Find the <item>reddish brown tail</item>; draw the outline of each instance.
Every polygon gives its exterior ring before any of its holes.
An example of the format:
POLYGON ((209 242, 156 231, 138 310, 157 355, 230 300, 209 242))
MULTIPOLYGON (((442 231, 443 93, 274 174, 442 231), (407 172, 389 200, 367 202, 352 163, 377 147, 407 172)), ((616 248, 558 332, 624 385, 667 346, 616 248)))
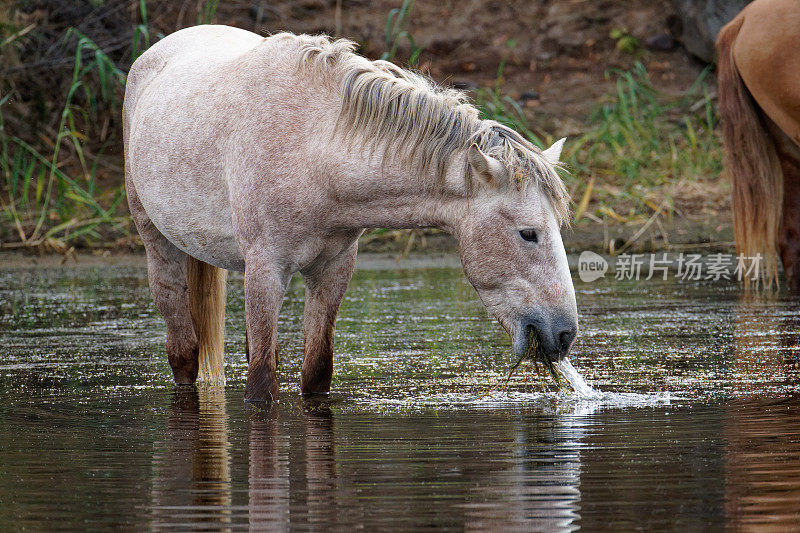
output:
POLYGON ((227 271, 213 266, 189 256, 187 263, 187 284, 189 289, 191 314, 197 328, 199 347, 199 365, 198 380, 216 384, 225 384, 223 341, 225 324, 226 288, 227 271))
MULTIPOLYGON (((767 130, 759 108, 744 83, 734 62, 733 46, 742 24, 743 18, 739 17, 724 27, 719 34, 716 43, 718 55, 718 86, 719 110, 722 121, 725 150, 725 167, 732 184, 734 230, 737 252, 750 258, 759 254, 763 257, 760 281, 765 289, 778 286, 777 251, 783 201, 783 178, 780 163, 773 138, 767 130)), ((751 282, 745 278, 746 286, 751 282)))

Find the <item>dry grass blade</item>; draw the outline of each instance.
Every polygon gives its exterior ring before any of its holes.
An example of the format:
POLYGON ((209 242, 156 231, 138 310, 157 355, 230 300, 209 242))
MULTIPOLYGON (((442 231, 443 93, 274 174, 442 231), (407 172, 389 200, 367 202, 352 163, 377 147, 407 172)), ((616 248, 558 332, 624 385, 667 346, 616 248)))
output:
POLYGON ((595 182, 595 177, 592 175, 586 187, 586 190, 582 198, 577 207, 574 215, 573 220, 575 222, 579 221, 582 217, 587 208, 592 195, 593 189, 595 182))

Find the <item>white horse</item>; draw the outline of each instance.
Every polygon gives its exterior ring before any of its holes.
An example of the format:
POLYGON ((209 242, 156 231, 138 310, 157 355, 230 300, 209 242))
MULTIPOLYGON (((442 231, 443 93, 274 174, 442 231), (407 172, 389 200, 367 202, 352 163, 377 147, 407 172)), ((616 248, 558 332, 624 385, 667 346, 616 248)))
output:
POLYGON ((167 323, 167 353, 177 383, 192 383, 198 378, 224 382, 223 342, 226 269, 244 271, 249 365, 245 397, 252 402, 278 398, 276 324, 282 299, 293 274, 300 271, 306 282, 302 392, 327 393, 331 385, 334 323, 356 262, 357 240, 365 228, 441 228, 458 238, 463 269, 485 305, 511 336, 516 355, 526 354, 531 327, 538 340, 539 356, 554 360, 566 356, 577 334, 577 308, 559 226, 568 216, 568 195, 555 170, 564 139, 542 152, 512 130, 496 122, 482 120, 461 92, 438 88, 424 78, 384 61, 370 61, 353 53, 353 42, 316 36, 280 34, 265 38, 243 30, 222 26, 199 26, 178 31, 154 45, 135 62, 129 74, 123 112, 126 182, 130 209, 147 252, 150 287, 154 301, 167 323))

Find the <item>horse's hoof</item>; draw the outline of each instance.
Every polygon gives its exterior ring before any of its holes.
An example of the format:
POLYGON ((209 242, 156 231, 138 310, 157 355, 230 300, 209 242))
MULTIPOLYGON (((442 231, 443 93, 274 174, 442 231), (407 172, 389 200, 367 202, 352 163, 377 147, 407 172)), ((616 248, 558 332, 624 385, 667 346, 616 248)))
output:
POLYGON ((197 377, 197 373, 177 371, 173 370, 173 375, 174 381, 176 386, 191 386, 195 384, 197 377))
POLYGON ((266 379, 253 379, 253 375, 249 375, 245 388, 245 392, 244 396, 246 402, 270 402, 277 401, 278 397, 278 387, 274 380, 266 379))

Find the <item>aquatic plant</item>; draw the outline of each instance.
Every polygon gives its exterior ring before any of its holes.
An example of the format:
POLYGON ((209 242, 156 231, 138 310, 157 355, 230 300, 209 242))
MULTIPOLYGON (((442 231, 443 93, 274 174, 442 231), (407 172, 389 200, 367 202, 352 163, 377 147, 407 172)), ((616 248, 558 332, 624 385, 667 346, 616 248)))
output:
POLYGON ((551 378, 555 384, 557 390, 563 389, 565 385, 556 367, 556 364, 551 360, 540 350, 540 346, 533 328, 529 328, 528 335, 528 343, 526 351, 513 363, 506 376, 493 385, 485 395, 488 396, 499 388, 506 390, 512 378, 515 374, 522 366, 523 361, 529 361, 539 379, 542 384, 546 383, 547 379, 551 378))

